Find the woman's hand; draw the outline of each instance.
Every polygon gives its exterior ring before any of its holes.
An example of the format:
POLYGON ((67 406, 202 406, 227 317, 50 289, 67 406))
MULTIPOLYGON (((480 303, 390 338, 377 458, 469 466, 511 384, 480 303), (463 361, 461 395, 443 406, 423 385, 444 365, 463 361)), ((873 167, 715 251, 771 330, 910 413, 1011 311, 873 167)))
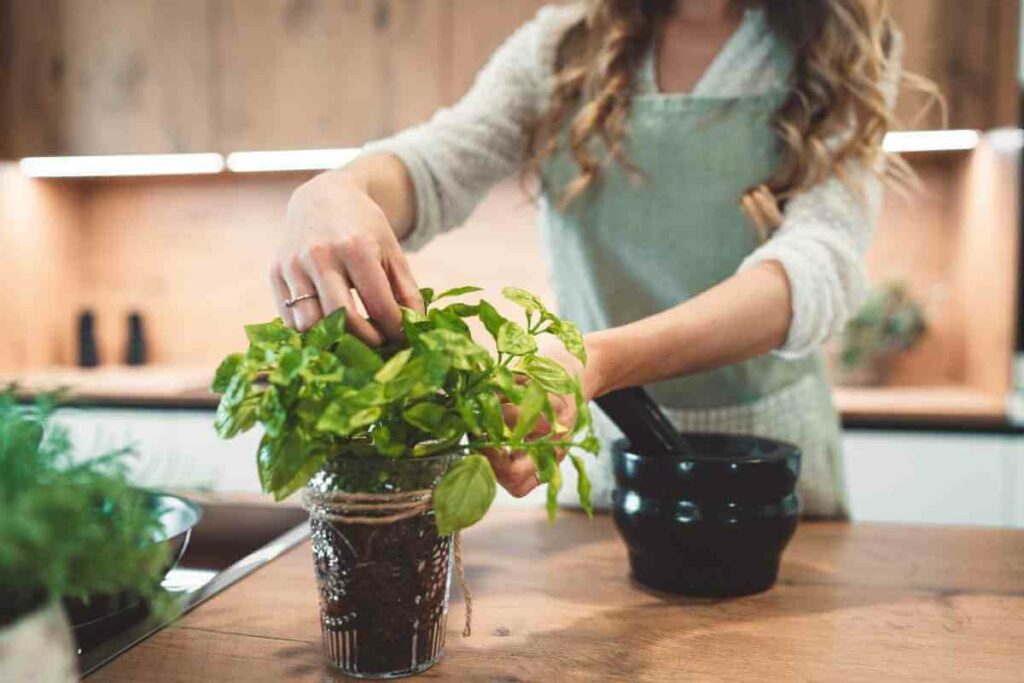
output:
MULTIPOLYGON (((513 496, 521 498, 540 485, 536 468, 531 458, 526 453, 489 451, 485 453, 489 460, 500 484, 513 496)), ((585 342, 588 354, 588 362, 585 368, 556 338, 545 336, 540 339, 539 355, 545 356, 559 363, 572 375, 580 379, 584 397, 588 402, 594 398, 602 385, 600 378, 600 360, 595 349, 585 342)), ((576 421, 576 402, 572 395, 550 395, 558 423, 571 427, 576 421)), ((549 434, 552 426, 542 415, 533 432, 526 438, 535 438, 549 434)), ((518 417, 518 410, 510 404, 502 404, 506 422, 510 427, 514 426, 518 417)), ((557 459, 560 464, 566 455, 564 449, 557 449, 557 459)))
POLYGON ((379 345, 386 339, 398 339, 402 333, 400 305, 423 311, 423 302, 407 261, 384 211, 371 197, 359 177, 343 169, 319 175, 298 188, 288 203, 285 239, 272 265, 270 279, 279 313, 287 324, 301 331, 308 329, 324 316, 340 308, 347 310, 347 328, 368 344, 379 345), (358 311, 352 290, 356 291, 368 315, 365 319, 358 311), (316 295, 285 306, 287 300, 311 294, 316 295))

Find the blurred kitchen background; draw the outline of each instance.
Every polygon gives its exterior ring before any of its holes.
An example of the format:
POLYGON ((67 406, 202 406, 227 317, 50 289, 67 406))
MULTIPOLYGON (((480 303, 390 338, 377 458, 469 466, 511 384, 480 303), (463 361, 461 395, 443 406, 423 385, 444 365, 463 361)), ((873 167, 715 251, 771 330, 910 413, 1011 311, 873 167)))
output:
MULTIPOLYGON (((457 100, 493 49, 544 2, 534 0, 0 0, 0 278, 0 382, 17 381, 25 394, 69 385, 73 404, 62 416, 87 446, 134 441, 140 452, 136 475, 143 485, 217 492, 258 491, 253 457, 258 434, 227 443, 217 440, 211 427, 216 399, 205 390, 220 357, 245 345, 241 325, 275 316, 266 276, 290 192, 318 170, 342 164, 360 145, 426 119, 434 110, 457 100)), ((854 515, 857 519, 1024 526, 1024 364, 1015 383, 1015 351, 1022 343, 1018 306, 1021 283, 1020 195, 1020 0, 892 0, 907 43, 906 68, 935 80, 948 100, 948 122, 935 110, 920 119, 921 98, 900 100, 908 132, 891 134, 886 146, 905 155, 922 179, 921 192, 906 197, 890 190, 868 261, 875 293, 844 337, 830 349, 843 418, 854 515)), ((551 296, 530 203, 512 181, 495 189, 463 229, 450 233, 410 258, 421 285, 438 288, 475 282, 493 293, 511 283, 551 296)))

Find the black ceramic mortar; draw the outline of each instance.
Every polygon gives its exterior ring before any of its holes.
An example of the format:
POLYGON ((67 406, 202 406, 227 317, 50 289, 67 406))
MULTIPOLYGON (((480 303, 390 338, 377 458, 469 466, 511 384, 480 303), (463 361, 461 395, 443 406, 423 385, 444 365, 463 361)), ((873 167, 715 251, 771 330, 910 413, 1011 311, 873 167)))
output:
POLYGON ((636 439, 635 423, 632 432, 624 430, 629 438, 613 445, 613 461, 616 483, 613 505, 615 523, 628 547, 633 578, 641 584, 659 590, 694 596, 739 596, 763 591, 775 585, 781 554, 795 531, 799 510, 795 488, 800 466, 800 449, 785 443, 751 436, 685 433, 685 452, 663 448, 665 439, 636 439), (630 446, 640 440, 646 447, 630 446))

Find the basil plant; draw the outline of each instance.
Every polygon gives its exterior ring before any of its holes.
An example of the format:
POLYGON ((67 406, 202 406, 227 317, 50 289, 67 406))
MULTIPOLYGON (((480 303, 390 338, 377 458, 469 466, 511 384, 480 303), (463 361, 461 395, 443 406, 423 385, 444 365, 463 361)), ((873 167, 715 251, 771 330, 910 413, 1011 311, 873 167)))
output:
POLYGON ((547 485, 548 514, 553 520, 561 477, 556 454, 564 448, 578 474, 578 492, 583 508, 591 514, 590 487, 580 452, 596 453, 598 444, 579 382, 558 363, 538 354, 537 337, 552 334, 583 364, 587 360, 580 330, 547 309, 537 296, 517 288, 505 288, 502 294, 523 309, 525 325, 506 318, 484 299, 472 304, 450 300, 480 291, 478 287, 460 287, 436 295, 429 289, 422 290, 427 313, 402 308, 404 340, 374 349, 346 331, 344 310, 335 311, 301 335, 278 320, 245 327, 250 344, 247 352, 230 354, 218 368, 211 389, 222 394, 216 417, 216 430, 226 439, 260 424, 264 431, 256 459, 262 488, 279 500, 302 488, 329 458, 415 458, 451 452, 461 453, 432 494, 437 526, 442 535, 470 526, 482 518, 496 495, 496 477, 483 451, 524 452, 536 463, 539 482, 547 485), (558 424, 552 394, 574 399, 576 410, 574 424, 558 424), (495 340, 496 356, 475 341, 465 320, 476 317, 495 340), (512 426, 505 423, 502 402, 517 407, 519 416, 512 426), (534 434, 542 418, 551 426, 544 434, 534 434))

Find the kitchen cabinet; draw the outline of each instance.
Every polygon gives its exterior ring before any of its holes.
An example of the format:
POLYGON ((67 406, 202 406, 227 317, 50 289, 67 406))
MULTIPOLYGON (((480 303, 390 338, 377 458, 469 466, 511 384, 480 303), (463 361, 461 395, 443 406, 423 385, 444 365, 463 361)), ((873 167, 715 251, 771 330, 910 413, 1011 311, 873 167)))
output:
POLYGON ((349 0, 344 2, 320 0, 214 0, 214 50, 218 67, 215 100, 216 150, 305 148, 355 146, 422 121, 444 102, 449 14, 445 3, 437 0, 349 0))
POLYGON ((130 0, 0 0, 0 134, 5 157, 49 154, 206 151, 216 146, 213 112, 216 74, 210 19, 214 0, 176 0, 172 2, 130 0))
POLYGON ((853 517, 858 521, 880 521, 906 523, 963 524, 1024 527, 1019 500, 1024 494, 1024 479, 1019 474, 1024 468, 1024 435, 1006 434, 971 434, 858 430, 846 432, 843 440, 847 481, 853 517))
MULTIPOLYGON (((1020 0, 892 0, 888 3, 905 40, 904 67, 906 71, 933 80, 946 100, 949 127, 981 129, 1018 125, 1019 88, 1017 84, 1020 0)), ((898 114, 902 122, 911 127, 930 129, 943 127, 941 108, 934 108, 928 116, 917 119, 928 98, 908 91, 901 94, 898 114)))
POLYGON ((445 102, 451 13, 446 0, 51 0, 0 0, 0 151, 7 159, 33 155, 221 151, 357 145, 422 120, 445 102))
MULTIPOLYGON (((1007 526, 1024 528, 1024 434, 923 432, 879 430, 848 430, 843 437, 847 479, 853 516, 856 521, 1007 526)), ((260 489, 254 461, 259 437, 258 429, 225 442, 213 432, 213 410, 106 408, 63 408, 57 420, 69 428, 80 458, 108 448, 133 444, 138 454, 132 465, 132 480, 145 487, 230 493, 258 493, 260 489)), ((501 507, 542 507, 543 491, 539 490, 520 500, 501 492, 495 503, 501 507)), ((570 468, 564 473, 570 483, 574 474, 570 468)))
MULTIPOLYGON (((220 151, 357 145, 425 119, 434 109, 457 100, 499 43, 545 4, 542 0, 223 0, 0 0, 0 153, 9 158, 31 155, 142 152, 220 151)), ((936 81, 947 97, 951 127, 988 128, 1017 123, 1017 0, 900 0, 890 3, 907 39, 906 68, 936 81)), ((924 100, 910 93, 901 100, 901 118, 912 123, 924 100)), ((916 122, 917 127, 936 128, 942 121, 936 114, 916 122)))

